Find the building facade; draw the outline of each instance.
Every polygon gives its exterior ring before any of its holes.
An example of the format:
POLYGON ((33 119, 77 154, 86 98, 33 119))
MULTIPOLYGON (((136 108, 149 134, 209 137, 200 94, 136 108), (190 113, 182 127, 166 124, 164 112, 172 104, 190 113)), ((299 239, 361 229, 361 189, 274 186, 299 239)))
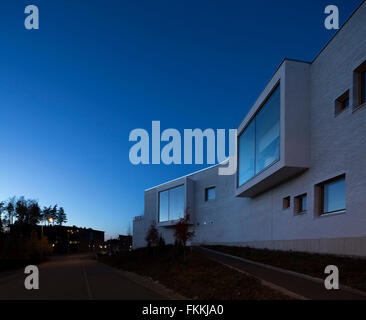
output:
POLYGON ((45 235, 52 246, 55 253, 64 253, 87 252, 93 252, 97 251, 103 247, 104 243, 104 231, 95 230, 90 228, 82 228, 74 226, 68 226, 51 225, 47 226, 37 226, 37 231, 40 236, 43 232, 44 237, 45 235))
POLYGON ((281 64, 238 128, 237 172, 233 176, 219 176, 218 171, 219 165, 155 187, 145 191, 144 215, 134 219, 133 248, 145 246, 145 236, 152 222, 156 221, 159 231, 168 243, 174 242, 171 226, 189 210, 195 234, 193 244, 214 244, 248 246, 262 248, 359 256, 366 256, 366 48, 366 4, 364 1, 350 18, 313 61, 309 63, 286 59, 281 64))

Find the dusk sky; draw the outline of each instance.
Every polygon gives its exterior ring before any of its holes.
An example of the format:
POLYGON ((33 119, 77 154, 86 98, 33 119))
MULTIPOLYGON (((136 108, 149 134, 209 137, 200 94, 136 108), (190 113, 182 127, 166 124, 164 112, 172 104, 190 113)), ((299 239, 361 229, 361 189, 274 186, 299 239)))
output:
POLYGON ((161 129, 174 128, 179 130, 201 128, 228 129, 237 127, 281 62, 286 57, 310 62, 335 33, 324 28, 324 8, 330 4, 337 5, 340 11, 340 24, 344 23, 362 0, 256 1, 125 0, 74 0, 40 1, 2 0, 0 10, 0 35, 1 39, 0 62, 0 135, 1 142, 0 179, 0 201, 15 196, 37 199, 41 206, 57 204, 64 207, 69 219, 69 224, 106 231, 106 238, 125 233, 134 216, 143 214, 145 189, 203 168, 203 165, 157 165, 135 166, 129 162, 129 149, 135 143, 129 142, 129 132, 137 127, 151 132, 151 121, 161 120, 161 129), (40 13, 40 30, 26 30, 24 26, 24 7, 29 4, 37 5, 40 13))

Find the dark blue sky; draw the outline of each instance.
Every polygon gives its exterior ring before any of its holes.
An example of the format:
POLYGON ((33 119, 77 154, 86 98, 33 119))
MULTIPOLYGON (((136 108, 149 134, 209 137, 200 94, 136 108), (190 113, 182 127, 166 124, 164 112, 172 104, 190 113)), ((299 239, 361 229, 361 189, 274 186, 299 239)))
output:
POLYGON ((229 1, 153 0, 140 1, 84 0, 40 1, 2 0, 0 10, 0 132, 1 146, 0 169, 0 200, 15 195, 38 199, 41 205, 58 204, 64 207, 71 224, 106 230, 108 237, 125 232, 134 215, 143 214, 143 195, 145 189, 204 167, 202 166, 133 166, 129 161, 129 150, 133 143, 128 141, 129 132, 136 127, 151 130, 151 121, 160 119, 162 129, 175 128, 181 131, 185 128, 236 128, 260 93, 284 57, 311 61, 335 32, 324 29, 324 9, 329 3, 339 6, 341 25, 362 0, 306 1, 229 1), (40 11, 40 30, 27 31, 24 27, 24 7, 29 4, 37 5, 40 11))

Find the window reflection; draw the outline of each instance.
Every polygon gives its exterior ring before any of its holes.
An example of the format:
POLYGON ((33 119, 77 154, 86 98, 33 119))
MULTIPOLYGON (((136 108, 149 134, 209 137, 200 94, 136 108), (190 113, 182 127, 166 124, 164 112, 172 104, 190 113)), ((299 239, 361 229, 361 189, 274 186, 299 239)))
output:
POLYGON ((180 187, 173 188, 159 193, 159 222, 164 222, 168 221, 177 220, 184 217, 184 186, 178 186, 180 187))
POLYGON ((256 174, 260 173, 263 170, 279 159, 279 146, 280 124, 280 90, 277 88, 256 116, 256 174))
POLYGON ((345 187, 345 180, 346 179, 342 178, 335 181, 328 183, 324 184, 323 189, 323 213, 329 213, 338 211, 345 210, 346 206, 346 201, 345 196, 346 192, 345 187))
POLYGON ((209 187, 211 188, 206 188, 205 191, 205 201, 215 200, 216 196, 216 188, 214 187, 209 187))
POLYGON ((168 221, 169 217, 169 191, 163 191, 165 192, 160 192, 159 197, 159 220, 160 222, 164 221, 168 221))
POLYGON ((239 187, 275 162, 279 160, 280 154, 280 85, 276 88, 257 114, 249 124, 239 138, 239 187))
POLYGON ((239 184, 241 185, 253 177, 255 173, 255 121, 252 121, 240 137, 239 140, 239 184))

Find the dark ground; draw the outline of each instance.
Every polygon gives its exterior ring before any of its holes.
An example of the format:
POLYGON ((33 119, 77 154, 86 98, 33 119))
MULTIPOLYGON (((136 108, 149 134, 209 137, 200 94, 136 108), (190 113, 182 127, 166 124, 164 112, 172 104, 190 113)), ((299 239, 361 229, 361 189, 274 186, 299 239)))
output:
POLYGON ((318 278, 324 279, 325 276, 324 271, 326 266, 331 265, 337 266, 339 270, 340 284, 346 285, 359 290, 366 291, 366 260, 357 258, 343 257, 333 255, 315 254, 296 252, 290 252, 261 249, 255 249, 247 247, 213 246, 207 246, 207 248, 211 249, 250 260, 312 276, 318 278))
POLYGON ((25 275, 23 268, 9 272, 0 272, 0 299, 11 300, 28 299, 55 300, 89 300, 93 299, 126 300, 155 300, 166 299, 163 296, 137 283, 122 275, 119 271, 100 263, 95 259, 95 255, 85 254, 79 254, 75 255, 52 257, 49 262, 42 263, 39 267, 39 290, 26 290, 24 286, 25 275))
POLYGON ((120 256, 106 257, 99 258, 100 261, 124 270, 135 272, 141 275, 148 276, 162 283, 167 287, 188 298, 204 300, 270 300, 287 299, 289 298, 261 284, 259 280, 231 269, 207 258, 201 253, 187 249, 186 261, 184 261, 182 253, 178 253, 175 247, 169 246, 160 252, 149 252, 145 249, 139 249, 120 256))

